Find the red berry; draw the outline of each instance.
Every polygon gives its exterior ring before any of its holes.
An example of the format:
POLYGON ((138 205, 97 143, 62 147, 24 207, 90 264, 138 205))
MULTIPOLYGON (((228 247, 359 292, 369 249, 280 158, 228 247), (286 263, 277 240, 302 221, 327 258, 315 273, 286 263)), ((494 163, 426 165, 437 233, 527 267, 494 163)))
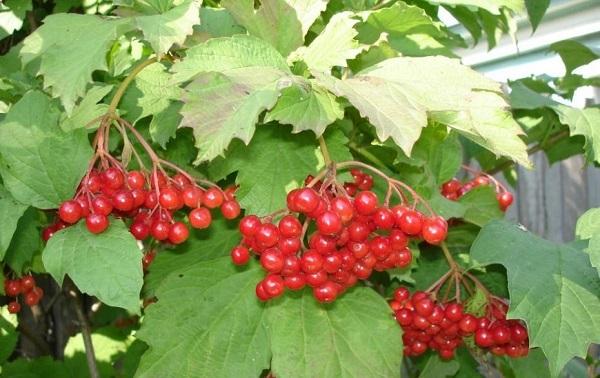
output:
POLYGON ((327 281, 322 285, 318 287, 313 287, 313 294, 316 299, 320 302, 325 303, 330 303, 334 301, 338 294, 336 285, 332 281, 327 281))
POLYGON ((184 175, 180 173, 176 173, 172 178, 172 179, 175 183, 175 184, 178 188, 182 188, 191 184, 191 181, 184 175))
POLYGON ((347 198, 343 197, 335 197, 331 202, 331 209, 339 215, 341 219, 343 224, 346 224, 351 221, 354 216, 354 209, 352 203, 347 198))
POLYGON ((234 219, 238 217, 241 211, 241 209, 239 203, 234 199, 232 200, 228 200, 224 202, 221 206, 221 211, 224 218, 230 220, 234 219))
POLYGON ((135 222, 131 224, 130 229, 131 234, 138 240, 145 240, 150 234, 150 226, 144 222, 135 222))
POLYGON ((310 188, 302 188, 296 192, 293 196, 293 207, 299 212, 305 213, 310 213, 316 210, 319 205, 320 199, 319 195, 314 189, 310 188))
POLYGON ((318 272, 306 274, 305 275, 306 284, 307 284, 312 287, 317 287, 323 285, 328 280, 328 276, 326 272, 323 270, 319 270, 318 272))
POLYGON ((450 320, 453 322, 457 322, 461 320, 463 316, 463 307, 461 304, 455 303, 451 303, 446 306, 445 312, 445 316, 450 320))
POLYGON ((395 312, 395 316, 396 320, 401 326, 405 327, 411 325, 413 321, 413 312, 407 309, 403 308, 395 312))
POLYGON ((376 209, 372 217, 372 218, 377 227, 381 229, 390 229, 394 226, 395 222, 394 214, 389 208, 383 207, 379 207, 381 208, 376 209))
POLYGON ((254 215, 244 216, 240 222, 239 227, 240 232, 245 236, 248 237, 254 236, 260 227, 261 223, 260 219, 254 215))
POLYGON ((210 212, 207 208, 199 207, 201 208, 196 208, 190 211, 188 215, 189 222, 192 227, 198 229, 204 229, 209 227, 212 221, 212 216, 210 212))
POLYGON ((511 340, 516 343, 522 343, 526 340, 528 336, 527 329, 523 326, 522 325, 517 323, 517 324, 512 325, 511 330, 511 340))
POLYGON ((420 315, 424 317, 426 317, 430 316, 433 312, 435 304, 434 303, 430 298, 424 298, 420 300, 419 300, 414 303, 415 311, 420 315))
POLYGON ((260 246, 266 248, 272 247, 276 245, 279 239, 279 232, 278 228, 274 225, 270 223, 266 223, 261 225, 256 234, 255 237, 260 246))
POLYGON ((511 339, 511 330, 507 327, 503 326, 499 325, 501 326, 494 326, 491 330, 492 337, 496 345, 500 345, 509 343, 511 339))
POLYGON ((131 171, 127 173, 127 183, 129 188, 133 190, 134 189, 143 189, 145 185, 145 178, 143 174, 139 171, 131 171))
POLYGON ((341 257, 337 254, 330 254, 326 256, 325 257, 323 261, 323 268, 327 273, 332 274, 336 272, 341 266, 342 262, 341 257))
POLYGON ((447 223, 443 218, 435 217, 433 218, 427 218, 424 220, 421 232, 424 240, 430 244, 437 245, 441 243, 446 238, 447 234, 447 223))
POLYGON ((402 268, 404 268, 410 265, 412 261, 412 252, 407 248, 404 249, 399 251, 395 253, 396 259, 396 266, 402 268))
POLYGON ((460 330, 466 334, 471 334, 477 330, 477 320, 473 315, 469 314, 464 314, 462 318, 459 322, 459 326, 460 330))
POLYGON ((405 234, 412 235, 416 235, 421 232, 423 220, 422 219, 422 214, 414 210, 407 210, 401 216, 399 225, 401 229, 405 234))
POLYGON ((506 211, 513 201, 513 194, 507 191, 504 191, 504 192, 497 194, 497 198, 500 208, 502 211, 506 211))
POLYGON ((265 292, 272 298, 280 295, 284 292, 285 288, 284 286, 284 282, 281 276, 273 274, 270 274, 262 281, 265 292))
POLYGON ((90 232, 94 234, 98 234, 104 231, 109 225, 109 220, 105 215, 97 213, 99 214, 89 214, 86 218, 86 224, 87 228, 90 232))
POLYGON ((234 264, 239 265, 244 265, 249 262, 250 256, 249 249, 243 246, 239 245, 235 247, 234 247, 231 252, 231 258, 234 264))
POLYGON ((446 194, 455 193, 460 189, 462 185, 460 181, 456 179, 452 179, 442 185, 442 193, 446 194))
POLYGON ((173 188, 167 188, 163 188, 160 192, 159 198, 159 202, 162 207, 169 210, 174 210, 179 208, 183 205, 183 201, 180 195, 179 191, 173 188))
POLYGON ((342 221, 339 215, 332 211, 326 211, 318 217, 316 221, 317 228, 321 234, 328 235, 334 235, 338 233, 342 230, 342 221))
POLYGON ((112 167, 104 171, 101 175, 102 181, 104 185, 111 189, 118 189, 122 187, 124 183, 124 177, 121 171, 118 168, 112 167))
POLYGON ((366 240, 370 233, 369 227, 365 224, 360 222, 354 221, 348 227, 348 231, 350 240, 356 242, 361 242, 366 240))
POLYGON ((219 207, 223 204, 224 196, 221 190, 212 186, 211 188, 207 189, 203 197, 202 202, 207 208, 212 209, 219 207))
POLYGON ((444 359, 445 360, 449 360, 453 358, 454 356, 454 349, 449 349, 443 348, 445 349, 440 349, 439 352, 440 358, 444 359))
POLYGON ((8 296, 15 297, 23 291, 23 288, 20 280, 6 280, 5 283, 5 292, 8 296))
POLYGON ((270 248, 261 253, 260 258, 260 263, 264 269, 271 273, 279 273, 284 266, 284 258, 282 252, 275 248, 270 248))
POLYGON ((264 281, 260 281, 256 286, 256 296, 260 299, 258 300, 264 301, 268 300, 270 297, 270 296, 266 291, 264 285, 264 281))
POLYGON ((169 236, 170 226, 167 222, 161 221, 155 221, 151 226, 151 234, 153 238, 159 241, 166 240, 169 236))
POLYGON ((24 293, 30 290, 34 287, 36 283, 34 277, 31 275, 26 275, 21 278, 21 285, 24 293))
POLYGON ((147 193, 145 190, 141 189, 134 189, 130 192, 133 198, 133 208, 138 208, 145 204, 147 193))
POLYGON ((18 313, 21 309, 21 305, 16 301, 11 301, 13 302, 8 303, 8 312, 14 314, 18 313))
POLYGON ((97 174, 92 172, 89 175, 85 180, 84 187, 88 189, 90 192, 95 193, 99 192, 101 188, 102 184, 102 182, 101 178, 97 174))
POLYGON ((495 343, 494 342, 492 335, 488 330, 481 328, 476 331, 474 340, 477 345, 482 348, 486 348, 491 346, 495 343))
POLYGON ((131 211, 134 207, 134 200, 133 196, 130 191, 126 190, 121 190, 116 192, 112 199, 112 203, 114 208, 121 211, 126 212, 131 211))
POLYGON ((377 208, 378 204, 378 199, 376 194, 370 191, 363 191, 356 194, 354 202, 354 207, 359 214, 364 215, 370 215, 374 213, 377 208))
POLYGON ((302 273, 299 273, 291 275, 285 277, 284 280, 285 287, 289 289, 294 291, 302 289, 306 284, 305 278, 303 274, 302 273))
POLYGON ((187 207, 193 208, 200 207, 202 203, 203 195, 203 191, 195 185, 189 185, 184 187, 181 193, 182 199, 184 203, 187 207))
POLYGON ((110 215, 113 209, 112 201, 111 201, 106 197, 102 195, 99 195, 92 200, 92 212, 95 213, 106 216, 110 215))
POLYGON ((301 246, 301 242, 299 238, 284 238, 282 239, 280 238, 277 245, 278 247, 284 255, 287 255, 294 254, 300 250, 301 246))
POLYGON ((291 215, 286 215, 280 220, 278 225, 279 231, 282 236, 286 238, 297 238, 301 236, 302 230, 302 226, 299 220, 295 216, 291 215))
POLYGON ((82 210, 81 206, 78 201, 73 200, 69 200, 62 203, 59 209, 59 215, 60 219, 67 223, 71 224, 75 223, 81 219, 82 215, 82 210))
POLYGON ((30 307, 37 305, 41 299, 41 294, 40 296, 41 289, 37 287, 36 287, 24 295, 24 299, 25 303, 30 307), (39 289, 39 291, 37 290, 35 289, 39 289))
POLYGON ((394 292, 394 300, 398 301, 398 302, 402 303, 409 299, 410 295, 410 294, 409 290, 405 287, 398 287, 394 292))
POLYGON ((322 256, 318 252, 309 250, 302 255, 301 260, 301 264, 302 270, 306 273, 313 273, 317 272, 321 270, 323 265, 323 260, 322 256))
POLYGON ((150 252, 145 253, 143 257, 142 258, 142 264, 143 270, 147 270, 152 263, 156 255, 156 252, 154 251, 148 251, 150 252))
POLYGON ((158 204, 158 198, 155 190, 153 190, 147 193, 144 205, 147 209, 154 209, 158 204))
POLYGON ((189 235, 189 229, 184 223, 180 222, 175 222, 177 223, 172 224, 170 228, 168 238, 170 243, 175 244, 180 244, 184 242, 188 239, 189 235))

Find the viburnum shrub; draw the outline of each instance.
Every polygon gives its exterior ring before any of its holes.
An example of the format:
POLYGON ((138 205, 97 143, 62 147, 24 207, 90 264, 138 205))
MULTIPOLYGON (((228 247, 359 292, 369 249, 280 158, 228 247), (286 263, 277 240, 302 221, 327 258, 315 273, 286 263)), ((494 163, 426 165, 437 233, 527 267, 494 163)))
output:
POLYGON ((321 302, 332 302, 347 289, 356 285, 357 281, 368 279, 373 271, 408 267, 412 261, 412 253, 408 246, 409 239, 422 239, 431 244, 440 244, 446 238, 448 225, 445 219, 435 214, 429 205, 407 184, 389 177, 375 168, 356 161, 330 163, 328 168, 314 177, 307 177, 304 187, 292 190, 287 195, 286 208, 261 218, 254 215, 246 215, 241 221, 239 227, 243 242, 231 250, 231 257, 234 264, 241 265, 249 261, 251 252, 260 257, 260 264, 268 275, 256 285, 256 296, 263 301, 281 295, 286 290, 301 290, 307 285, 312 288, 314 297, 321 302), (382 202, 372 190, 373 177, 359 168, 375 173, 386 182, 387 192, 382 202), (355 182, 339 183, 336 177, 338 170, 350 168, 355 182), (420 203, 428 211, 426 216, 416 208, 420 203))
POLYGON ((600 58, 596 51, 571 40, 554 43, 548 48, 565 60, 565 77, 530 76, 502 85, 455 58, 472 44, 498 45, 527 10, 535 30, 549 1, 397 0, 235 0, 19 1, 0 1, 0 258, 4 280, 0 287, 0 371, 2 376, 179 377, 251 377, 298 378, 507 376, 516 378, 597 375, 600 334, 600 209, 590 209, 569 229, 584 202, 593 201, 596 178, 587 172, 600 164, 599 109, 571 107, 577 88, 598 84, 597 78, 584 76, 582 66, 600 58), (563 169, 560 179, 547 180, 546 167, 574 156, 585 163, 586 171, 563 169), (451 14, 462 27, 447 27, 445 14, 451 14), (534 160, 544 171, 532 174, 534 160))

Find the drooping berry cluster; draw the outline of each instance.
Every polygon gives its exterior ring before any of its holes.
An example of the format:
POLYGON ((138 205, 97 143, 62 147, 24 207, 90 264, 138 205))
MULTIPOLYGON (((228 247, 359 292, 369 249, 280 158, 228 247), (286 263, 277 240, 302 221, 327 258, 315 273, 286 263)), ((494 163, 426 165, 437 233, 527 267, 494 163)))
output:
MULTIPOLYGON (((455 178, 443 184, 441 188, 441 194, 448 199, 455 201, 473 189, 480 186, 494 186, 496 191, 496 196, 499 206, 502 211, 506 211, 513 202, 514 199, 512 193, 507 190, 504 186, 491 176, 480 172, 472 179, 464 183, 455 178)), ((469 167, 468 171, 472 171, 469 167)))
POLYGON ((356 183, 346 183, 345 189, 335 181, 335 175, 322 182, 313 178, 307 186, 289 192, 287 198, 287 208, 277 213, 284 215, 274 224, 272 215, 261 219, 254 215, 244 216, 239 227, 244 240, 230 252, 233 262, 238 265, 247 263, 253 253, 260 257, 260 262, 267 275, 255 288, 258 299, 267 300, 283 294, 285 289, 300 290, 306 285, 312 287, 315 298, 321 302, 332 302, 348 288, 355 285, 359 279, 366 280, 373 271, 408 267, 412 260, 412 253, 408 247, 409 239, 422 239, 435 245, 446 239, 447 225, 444 219, 434 215, 427 217, 413 207, 417 201, 411 206, 405 203, 390 207, 387 198, 381 205, 377 195, 370 190, 373 184, 372 178, 360 171, 352 170, 356 183), (306 231, 315 229, 308 237, 306 231), (309 247, 304 247, 307 238, 309 247))
POLYGON ((108 153, 108 134, 105 125, 100 127, 95 141, 96 153, 90 164, 90 168, 80 184, 74 199, 63 202, 58 210, 58 221, 43 231, 43 239, 48 240, 55 232, 84 219, 88 230, 95 234, 101 233, 109 227, 109 215, 130 221, 130 231, 135 238, 141 241, 151 237, 156 241, 177 244, 183 243, 189 236, 188 223, 192 228, 201 229, 208 228, 212 221, 211 209, 219 208, 226 219, 235 219, 240 213, 240 207, 234 196, 235 189, 224 191, 216 185, 207 181, 194 179, 184 171, 173 164, 158 157, 134 128, 123 120, 119 120, 122 132, 128 129, 136 136, 152 160, 153 166, 151 170, 140 169, 128 171, 122 163, 108 153), (165 167, 176 173, 171 176, 166 173, 165 167), (184 211, 187 208, 187 223, 184 211))
POLYGON ((486 314, 480 318, 464 312, 463 305, 456 302, 438 303, 428 292, 416 291, 411 295, 408 289, 402 286, 394 291, 394 298, 389 302, 396 320, 403 329, 404 355, 409 356, 418 356, 424 353, 429 349, 436 351, 444 360, 453 358, 456 348, 464 343, 464 338, 473 337, 476 345, 489 350, 496 355, 507 355, 511 357, 520 357, 528 354, 528 338, 527 329, 517 320, 506 320, 507 305, 494 297, 487 306, 486 314))
POLYGON ((5 278, 4 285, 5 294, 10 297, 14 297, 12 301, 8 303, 8 311, 11 313, 18 313, 21 309, 21 304, 19 303, 18 296, 21 295, 24 303, 30 307, 37 305, 42 298, 44 294, 43 290, 37 286, 34 277, 30 275, 26 275, 18 279, 11 279, 5 278))

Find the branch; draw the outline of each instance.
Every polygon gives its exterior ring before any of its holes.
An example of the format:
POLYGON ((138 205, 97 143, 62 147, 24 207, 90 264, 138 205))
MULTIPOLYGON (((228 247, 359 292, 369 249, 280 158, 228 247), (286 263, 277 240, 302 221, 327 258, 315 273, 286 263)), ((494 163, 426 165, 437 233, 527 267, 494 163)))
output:
POLYGON ((143 62, 134 68, 119 86, 112 99, 107 112, 108 115, 114 116, 117 107, 128 86, 139 73, 146 67, 158 61, 158 57, 154 57, 147 60, 143 62))
POLYGON ((76 315, 80 324, 86 354, 86 358, 91 378, 98 378, 100 377, 96 361, 94 349, 91 337, 91 329, 87 317, 84 313, 82 307, 81 294, 74 284, 70 280, 65 282, 68 289, 68 294, 72 297, 76 315))
MULTIPOLYGON (((527 151, 528 155, 532 155, 544 149, 552 146, 566 137, 570 136, 569 130, 564 130, 554 134, 548 138, 545 142, 539 143, 530 147, 527 151)), ((493 175, 502 171, 510 167, 516 163, 513 161, 509 160, 487 171, 488 174, 493 175)))

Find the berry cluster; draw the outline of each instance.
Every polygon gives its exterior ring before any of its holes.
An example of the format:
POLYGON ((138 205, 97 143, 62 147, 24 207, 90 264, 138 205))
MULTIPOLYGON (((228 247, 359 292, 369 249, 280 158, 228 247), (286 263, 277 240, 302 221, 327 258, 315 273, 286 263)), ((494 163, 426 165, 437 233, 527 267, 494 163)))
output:
MULTIPOLYGON (((142 169, 128 171, 122 163, 108 153, 108 128, 111 124, 104 124, 99 128, 95 142, 96 153, 90 164, 90 168, 80 184, 74 199, 63 202, 58 210, 58 221, 43 231, 43 239, 48 240, 55 232, 84 219, 88 230, 95 234, 101 233, 109 227, 109 215, 123 219, 130 219, 130 232, 138 240, 143 241, 150 237, 157 241, 175 244, 183 243, 189 236, 188 223, 192 228, 201 229, 208 228, 212 221, 211 209, 219 208, 226 219, 235 219, 240 213, 240 206, 234 197, 235 188, 223 190, 214 184, 203 180, 197 180, 173 164, 158 157, 134 128, 123 120, 119 120, 122 132, 127 128, 136 136, 152 160, 153 166, 151 170, 144 169, 141 160, 139 162, 142 169), (164 167, 176 172, 172 176, 168 175, 164 167), (187 223, 184 212, 187 208, 187 223)), ((146 260, 152 261, 147 255, 146 260)), ((123 140, 128 141, 124 135, 123 140)))
POLYGON ((405 203, 390 207, 387 198, 381 206, 378 196, 370 190, 374 180, 363 172, 352 170, 356 183, 346 183, 345 188, 335 182, 335 176, 323 182, 311 178, 305 187, 293 190, 287 195, 287 208, 276 214, 285 214, 274 224, 272 215, 261 219, 254 215, 248 215, 241 220, 239 228, 243 238, 242 243, 231 250, 231 257, 234 263, 239 265, 247 263, 252 252, 260 257, 260 262, 267 275, 256 287, 256 295, 263 301, 282 295, 286 288, 290 290, 300 290, 306 285, 312 287, 314 297, 321 302, 332 302, 346 289, 355 285, 359 279, 366 280, 373 271, 383 271, 387 269, 408 267, 412 260, 412 253, 408 247, 409 239, 423 239, 432 244, 438 244, 446 238, 447 226, 445 219, 435 216, 427 217, 405 203), (316 230, 307 238, 307 230, 316 230), (308 248, 304 247, 306 237, 308 241, 308 248))
POLYGON ((18 295, 22 295, 23 301, 30 307, 37 305, 42 298, 44 293, 42 289, 36 285, 34 277, 30 275, 26 275, 18 279, 10 279, 6 278, 4 282, 4 289, 7 296, 15 298, 10 302, 8 304, 8 311, 11 313, 18 313, 21 309, 21 305, 18 300, 18 295))
POLYGON ((491 176, 480 172, 478 175, 469 181, 464 183, 455 178, 443 184, 441 188, 441 194, 448 199, 455 201, 473 189, 480 186, 487 186, 494 185, 496 190, 496 196, 499 206, 502 211, 506 211, 513 202, 513 195, 501 184, 491 176))
POLYGON ((396 320, 403 329, 404 355, 409 356, 418 356, 424 353, 429 349, 435 350, 444 360, 453 358, 455 349, 464 343, 464 338, 473 337, 476 345, 482 348, 487 348, 496 355, 507 355, 511 357, 520 357, 528 354, 528 338, 527 329, 517 320, 506 320, 507 305, 494 297, 487 306, 486 314, 480 318, 464 312, 463 305, 455 302, 439 303, 427 292, 417 291, 411 295, 408 289, 402 286, 394 291, 394 298, 390 302, 390 306, 394 312, 396 320))

